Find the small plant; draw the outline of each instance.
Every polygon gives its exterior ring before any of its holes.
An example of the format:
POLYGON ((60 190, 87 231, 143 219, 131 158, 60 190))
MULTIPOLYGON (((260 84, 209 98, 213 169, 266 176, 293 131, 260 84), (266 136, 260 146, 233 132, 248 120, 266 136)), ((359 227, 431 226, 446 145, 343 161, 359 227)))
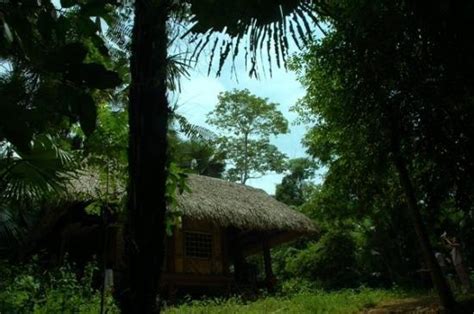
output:
POLYGON ((308 280, 300 278, 292 278, 281 283, 281 294, 284 295, 293 295, 301 293, 304 293, 315 292, 320 285, 320 283, 316 282, 312 282, 308 280))
MULTIPOLYGON (((75 272, 74 265, 67 263, 63 266, 57 269, 49 271, 41 270, 36 259, 33 259, 33 261, 26 265, 14 265, 10 264, 5 261, 0 261, 0 277, 2 280, 0 283, 0 313, 33 313, 37 314, 56 313, 98 313, 100 306, 100 294, 93 286, 93 278, 98 269, 95 262, 91 262, 85 266, 82 276, 79 277, 75 272)), ((115 305, 111 296, 107 296, 105 305, 108 313, 118 313, 118 309, 115 305)))

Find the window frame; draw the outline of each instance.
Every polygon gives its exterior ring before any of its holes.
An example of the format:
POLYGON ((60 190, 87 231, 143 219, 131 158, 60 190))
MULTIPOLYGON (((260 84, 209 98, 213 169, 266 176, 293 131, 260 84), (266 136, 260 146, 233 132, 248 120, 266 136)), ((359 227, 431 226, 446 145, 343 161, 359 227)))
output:
POLYGON ((184 231, 183 232, 183 254, 185 258, 192 259, 208 260, 212 260, 214 254, 213 250, 213 246, 214 240, 213 233, 193 230, 186 230, 184 231), (189 234, 210 236, 209 237, 209 255, 205 257, 201 256, 189 255, 187 243, 188 243, 187 238, 189 234))

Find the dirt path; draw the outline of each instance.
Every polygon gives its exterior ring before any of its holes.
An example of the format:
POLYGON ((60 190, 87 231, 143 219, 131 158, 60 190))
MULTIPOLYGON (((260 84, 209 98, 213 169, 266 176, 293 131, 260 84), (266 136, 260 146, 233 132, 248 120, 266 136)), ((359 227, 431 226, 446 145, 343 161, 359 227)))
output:
MULTIPOLYGON (((407 298, 383 303, 371 309, 369 309, 364 313, 371 314, 386 314, 405 313, 416 314, 421 313, 425 314, 446 313, 440 305, 437 297, 424 297, 422 298, 407 298)), ((472 313, 474 314, 474 295, 462 297, 459 302, 459 308, 456 313, 468 314, 472 313)))

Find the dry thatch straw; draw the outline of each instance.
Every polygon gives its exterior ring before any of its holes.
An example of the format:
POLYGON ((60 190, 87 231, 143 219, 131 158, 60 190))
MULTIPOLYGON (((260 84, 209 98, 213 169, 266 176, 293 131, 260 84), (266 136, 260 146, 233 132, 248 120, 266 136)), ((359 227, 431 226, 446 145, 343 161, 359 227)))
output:
MULTIPOLYGON (((311 233, 317 230, 313 222, 307 217, 275 199, 262 190, 240 184, 230 182, 220 179, 190 174, 187 183, 191 190, 178 196, 178 207, 185 218, 208 221, 224 227, 232 226, 244 230, 293 231, 300 233, 311 233)), ((72 183, 74 193, 73 198, 80 200, 93 199, 100 196, 102 190, 100 180, 96 175, 84 174, 72 183)), ((124 188, 115 186, 114 194, 124 194, 124 188)))
POLYGON ((211 221, 222 226, 232 226, 240 229, 253 230, 275 230, 304 232, 315 232, 316 228, 312 221, 303 214, 291 209, 286 205, 278 201, 262 190, 251 187, 214 178, 196 175, 190 175, 188 182, 192 192, 185 192, 178 197, 178 203, 180 208, 183 212, 184 216, 194 219, 211 221))

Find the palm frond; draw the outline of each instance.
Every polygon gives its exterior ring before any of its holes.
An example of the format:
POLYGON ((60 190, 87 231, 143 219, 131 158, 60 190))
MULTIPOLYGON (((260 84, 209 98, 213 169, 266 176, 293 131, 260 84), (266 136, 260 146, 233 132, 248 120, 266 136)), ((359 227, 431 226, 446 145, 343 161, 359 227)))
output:
POLYGON ((0 252, 9 250, 9 249, 17 244, 21 241, 25 234, 25 230, 18 221, 16 211, 2 203, 0 206, 0 252))
POLYGON ((179 131, 183 133, 186 136, 191 139, 207 141, 212 141, 216 139, 216 134, 210 130, 202 126, 196 125, 191 123, 183 116, 175 112, 173 112, 171 120, 172 121, 177 123, 179 127, 179 131))
POLYGON ((215 57, 218 61, 216 75, 219 76, 226 61, 230 57, 233 63, 239 53, 244 53, 245 63, 250 76, 258 77, 258 60, 267 60, 269 66, 270 74, 273 62, 279 67, 286 67, 286 62, 289 52, 289 37, 298 48, 313 38, 316 28, 323 30, 319 16, 323 14, 327 6, 324 1, 300 0, 265 0, 261 1, 247 0, 230 1, 232 2, 190 0, 192 16, 191 20, 193 24, 183 36, 188 36, 189 42, 194 44, 193 57, 199 58, 205 47, 212 43, 208 70, 210 74, 215 57))
POLYGON ((17 150, 11 145, 4 145, 0 151, 0 200, 7 201, 22 202, 41 199, 46 195, 53 193, 62 193, 66 191, 65 180, 72 175, 75 164, 72 154, 55 144, 55 140, 50 135, 43 135, 36 138, 33 143, 31 151, 27 153, 21 152, 17 150))

